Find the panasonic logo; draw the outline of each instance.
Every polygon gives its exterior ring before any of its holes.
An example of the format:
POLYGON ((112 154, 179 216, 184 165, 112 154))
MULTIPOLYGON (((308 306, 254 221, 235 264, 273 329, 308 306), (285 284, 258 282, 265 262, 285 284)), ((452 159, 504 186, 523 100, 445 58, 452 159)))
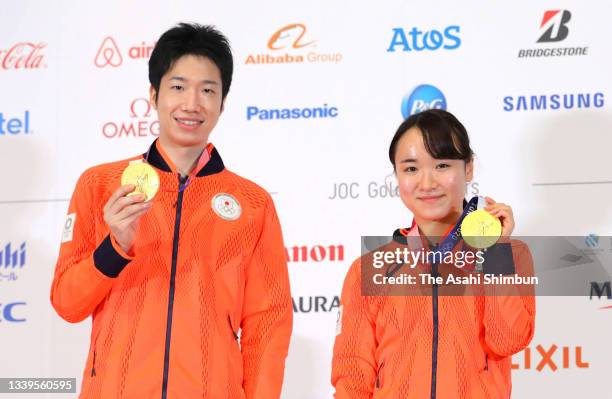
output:
POLYGON ((247 121, 256 120, 271 120, 294 119, 309 119, 336 118, 338 115, 338 108, 333 106, 331 107, 324 103, 322 107, 289 108, 260 108, 256 106, 248 106, 246 110, 246 115, 247 121))

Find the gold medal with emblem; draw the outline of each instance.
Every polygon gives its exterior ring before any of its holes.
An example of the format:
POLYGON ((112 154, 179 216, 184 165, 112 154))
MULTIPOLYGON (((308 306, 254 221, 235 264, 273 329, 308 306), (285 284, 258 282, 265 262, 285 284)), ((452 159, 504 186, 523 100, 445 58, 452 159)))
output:
POLYGON ((493 216, 483 209, 478 209, 468 214, 463 220, 461 224, 461 234, 465 242, 473 248, 485 249, 495 244, 501 236, 502 228, 501 223, 498 218, 493 216))
POLYGON ((231 221, 236 220, 240 217, 241 213, 241 207, 239 203, 232 195, 225 193, 219 193, 212 198, 211 203, 212 208, 217 215, 223 219, 231 221))
POLYGON ((141 161, 130 163, 123 172, 121 180, 121 185, 132 184, 135 186, 135 190, 127 195, 133 195, 141 193, 145 195, 145 202, 150 201, 156 194, 159 189, 160 185, 159 177, 154 168, 147 163, 141 161))

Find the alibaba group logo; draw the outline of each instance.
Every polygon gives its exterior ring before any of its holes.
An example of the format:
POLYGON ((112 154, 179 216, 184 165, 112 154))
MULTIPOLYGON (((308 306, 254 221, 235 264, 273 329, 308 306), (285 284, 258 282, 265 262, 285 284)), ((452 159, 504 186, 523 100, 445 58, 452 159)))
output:
POLYGON ((120 52, 118 47, 116 43, 112 37, 106 37, 101 44, 94 61, 97 67, 102 68, 108 66, 117 67, 121 65, 123 60, 120 52))
POLYGON ((302 24, 296 23, 294 24, 287 25, 276 31, 270 38, 268 42, 268 48, 272 50, 281 50, 290 46, 294 49, 302 48, 313 44, 316 41, 310 41, 303 44, 302 40, 306 32, 306 26, 302 24))

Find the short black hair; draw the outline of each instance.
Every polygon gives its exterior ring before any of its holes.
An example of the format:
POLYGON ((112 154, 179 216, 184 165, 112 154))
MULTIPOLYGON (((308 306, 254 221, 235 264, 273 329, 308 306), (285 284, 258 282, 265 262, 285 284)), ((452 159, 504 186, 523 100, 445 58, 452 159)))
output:
POLYGON ((415 127, 419 129, 422 133, 425 148, 430 155, 435 159, 458 159, 463 160, 467 163, 473 159, 474 154, 470 146, 469 137, 467 132, 464 126, 454 115, 447 111, 439 109, 431 109, 412 115, 404 120, 398 128, 391 142, 389 149, 389 158, 395 170, 395 156, 398 142, 405 133, 411 128, 415 127))
POLYGON ((186 55, 194 55, 208 58, 219 68, 222 81, 222 100, 226 97, 229 91, 232 79, 233 69, 233 59, 230 45, 228 39, 214 27, 209 25, 201 25, 193 23, 179 23, 178 25, 163 33, 155 45, 149 60, 149 80, 156 93, 159 93, 160 83, 162 78, 178 59, 186 55))

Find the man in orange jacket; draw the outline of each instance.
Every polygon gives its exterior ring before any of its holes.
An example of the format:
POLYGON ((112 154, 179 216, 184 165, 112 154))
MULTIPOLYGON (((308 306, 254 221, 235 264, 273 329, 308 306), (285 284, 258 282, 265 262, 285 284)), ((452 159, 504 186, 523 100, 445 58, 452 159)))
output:
POLYGON ((78 322, 93 315, 91 341, 81 389, 81 398, 279 398, 292 326, 292 309, 287 268, 280 225, 271 197, 259 186, 225 169, 218 151, 207 140, 220 115, 231 83, 233 66, 232 55, 226 38, 212 27, 193 24, 180 24, 161 35, 149 60, 150 99, 159 116, 160 134, 145 155, 90 168, 81 175, 71 200, 51 292, 51 301, 58 314, 68 322, 78 322), (121 185, 122 173, 129 164, 145 162, 154 169, 159 179, 157 195, 134 194, 136 185, 121 185))

